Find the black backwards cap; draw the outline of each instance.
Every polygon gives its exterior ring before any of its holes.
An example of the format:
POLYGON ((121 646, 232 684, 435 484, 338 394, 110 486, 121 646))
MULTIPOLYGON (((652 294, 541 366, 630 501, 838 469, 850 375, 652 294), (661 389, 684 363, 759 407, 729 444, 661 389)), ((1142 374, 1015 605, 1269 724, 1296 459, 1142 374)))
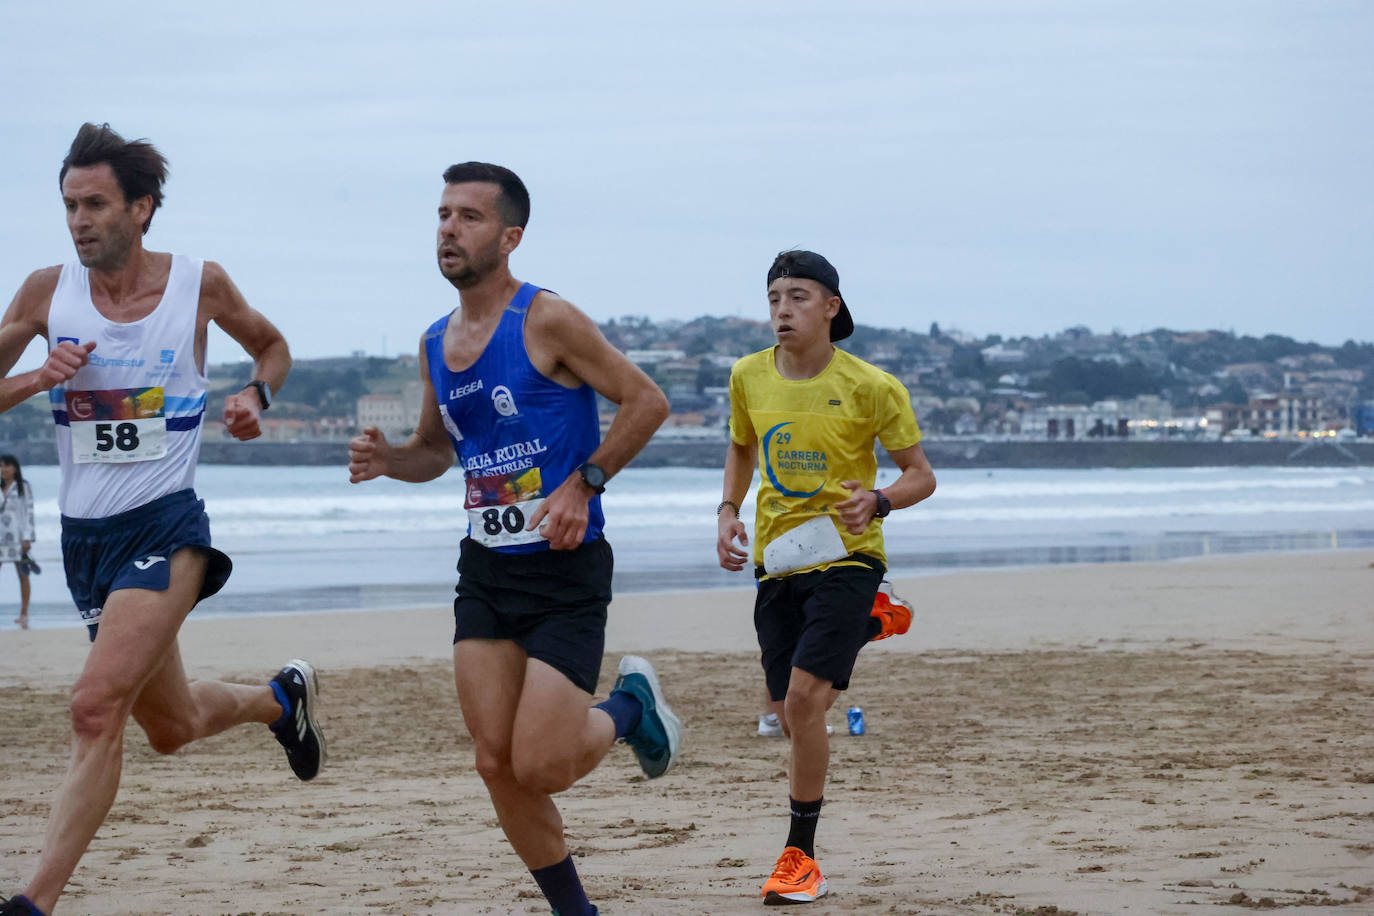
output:
POLYGON ((767 274, 767 282, 770 286, 776 279, 786 277, 809 279, 819 283, 840 299, 840 308, 831 321, 829 337, 832 342, 845 339, 853 333, 854 327, 852 317, 840 291, 838 273, 826 258, 814 252, 805 250, 790 250, 779 252, 767 274))

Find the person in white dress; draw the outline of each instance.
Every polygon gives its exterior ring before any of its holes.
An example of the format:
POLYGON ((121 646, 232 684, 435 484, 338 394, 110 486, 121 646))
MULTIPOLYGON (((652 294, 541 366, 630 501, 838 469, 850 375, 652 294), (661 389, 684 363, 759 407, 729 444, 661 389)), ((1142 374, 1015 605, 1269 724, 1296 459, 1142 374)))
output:
POLYGON ((19 577, 21 605, 20 615, 13 621, 24 629, 28 628, 28 612, 30 600, 30 585, 28 567, 23 561, 35 538, 32 487, 24 481, 20 464, 15 455, 0 455, 0 563, 9 562, 14 564, 19 577))

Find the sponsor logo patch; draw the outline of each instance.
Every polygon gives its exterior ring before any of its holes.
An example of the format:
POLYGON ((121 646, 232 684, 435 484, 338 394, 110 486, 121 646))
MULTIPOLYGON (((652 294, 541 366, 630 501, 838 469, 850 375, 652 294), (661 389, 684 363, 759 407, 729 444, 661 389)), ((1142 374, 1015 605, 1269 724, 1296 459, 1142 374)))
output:
POLYGON ((494 408, 501 416, 511 416, 518 412, 513 398, 513 394, 507 386, 497 386, 492 391, 492 399, 494 408))

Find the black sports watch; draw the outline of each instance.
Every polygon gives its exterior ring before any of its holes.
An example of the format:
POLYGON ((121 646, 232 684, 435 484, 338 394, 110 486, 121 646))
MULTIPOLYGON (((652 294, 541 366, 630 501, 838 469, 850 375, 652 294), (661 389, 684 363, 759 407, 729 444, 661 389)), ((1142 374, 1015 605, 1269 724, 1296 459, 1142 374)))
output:
POLYGON ((271 404, 272 393, 270 387, 265 381, 259 380, 252 380, 244 386, 244 390, 252 388, 257 392, 261 410, 267 410, 271 404))
POLYGON ((589 462, 585 462, 576 469, 585 484, 599 495, 605 492, 607 476, 604 470, 596 464, 589 462))
POLYGON ((874 514, 874 518, 884 518, 888 516, 892 508, 889 500, 882 490, 876 489, 872 491, 876 498, 876 505, 874 514))

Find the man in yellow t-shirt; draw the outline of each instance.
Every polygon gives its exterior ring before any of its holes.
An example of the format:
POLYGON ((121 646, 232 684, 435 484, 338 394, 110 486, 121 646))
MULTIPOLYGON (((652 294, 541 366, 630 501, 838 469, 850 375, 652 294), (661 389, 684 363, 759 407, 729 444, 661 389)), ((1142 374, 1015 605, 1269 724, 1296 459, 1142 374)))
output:
POLYGON ((789 776, 791 819, 786 846, 762 892, 765 904, 810 903, 828 890, 814 857, 814 837, 830 755, 824 716, 849 681, 858 652, 868 640, 890 634, 881 626, 876 637, 871 612, 885 568, 881 521, 892 510, 911 506, 934 493, 935 476, 919 445, 920 434, 906 390, 893 376, 833 346, 853 332, 853 320, 841 295, 837 270, 818 253, 796 250, 779 253, 767 274, 770 321, 778 345, 740 359, 730 373, 731 441, 726 458, 722 503, 718 511, 718 556, 722 568, 743 570, 750 541, 738 513, 758 466, 760 476, 752 562, 760 582, 754 615, 771 707, 792 743, 789 776), (880 441, 902 473, 892 485, 876 491, 875 443, 880 441))

